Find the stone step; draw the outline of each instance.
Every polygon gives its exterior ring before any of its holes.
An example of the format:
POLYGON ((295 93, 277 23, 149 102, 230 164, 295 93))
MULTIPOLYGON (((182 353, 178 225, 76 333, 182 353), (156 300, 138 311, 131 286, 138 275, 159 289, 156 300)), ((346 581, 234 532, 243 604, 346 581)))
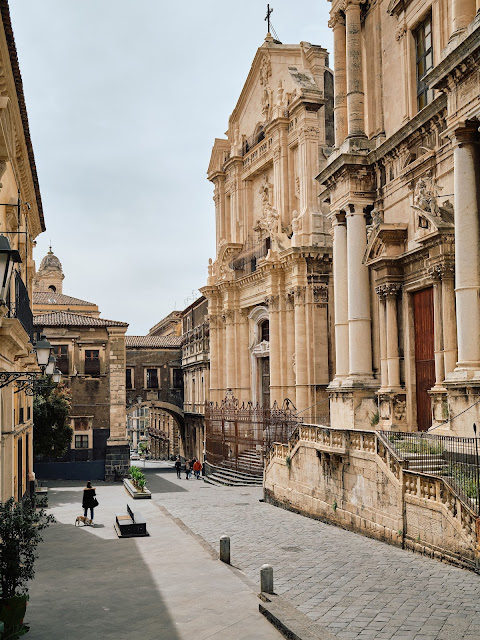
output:
POLYGON ((237 473, 229 470, 225 470, 217 467, 214 472, 204 478, 206 483, 227 486, 263 486, 263 476, 250 475, 243 473, 237 473))
POLYGON ((239 470, 238 471, 234 469, 220 465, 215 468, 215 473, 220 473, 234 477, 247 479, 247 480, 251 478, 254 474, 250 474, 239 470))

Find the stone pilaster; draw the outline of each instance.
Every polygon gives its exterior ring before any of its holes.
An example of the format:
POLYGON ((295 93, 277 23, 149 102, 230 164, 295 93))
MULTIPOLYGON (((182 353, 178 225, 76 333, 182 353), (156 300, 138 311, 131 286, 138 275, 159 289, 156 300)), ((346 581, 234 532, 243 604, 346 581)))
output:
POLYGON ((296 407, 298 411, 305 411, 309 405, 308 390, 307 343, 305 330, 306 326, 305 300, 306 294, 306 286, 298 286, 294 288, 295 302, 294 312, 295 322, 295 367, 296 389, 296 407))

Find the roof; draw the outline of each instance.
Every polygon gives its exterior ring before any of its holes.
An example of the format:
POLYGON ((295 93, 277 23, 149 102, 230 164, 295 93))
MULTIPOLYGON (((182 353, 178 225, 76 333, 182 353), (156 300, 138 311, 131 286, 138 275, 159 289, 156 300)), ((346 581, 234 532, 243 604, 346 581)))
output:
POLYGON ((127 335, 125 338, 126 342, 126 348, 181 348, 182 338, 181 336, 153 336, 149 335, 145 336, 131 336, 127 335))
POLYGON ((25 140, 35 193, 42 232, 46 230, 44 218, 42 202, 41 198, 34 154, 30 133, 27 113, 23 88, 23 84, 19 66, 17 53, 11 21, 8 0, 0 0, 0 8, 5 35, 15 84, 20 114, 24 132, 25 140))
POLYGON ((100 327, 121 326, 128 327, 128 323, 100 318, 64 311, 60 311, 56 312, 48 313, 38 315, 33 317, 34 326, 79 326, 100 327))
POLYGON ((46 304, 69 305, 80 305, 97 306, 93 303, 62 294, 54 292, 50 290, 51 291, 34 291, 32 299, 33 304, 46 304))

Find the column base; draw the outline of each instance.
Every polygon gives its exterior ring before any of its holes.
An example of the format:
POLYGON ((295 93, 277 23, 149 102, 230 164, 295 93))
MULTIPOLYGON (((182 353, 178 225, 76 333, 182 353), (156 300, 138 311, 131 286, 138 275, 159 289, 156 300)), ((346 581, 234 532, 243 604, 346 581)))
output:
POLYGON ((407 431, 407 413, 406 390, 401 389, 380 389, 377 391, 378 403, 378 411, 379 417, 376 429, 390 431, 407 431))
POLYGON ((356 379, 352 384, 352 378, 344 379, 342 386, 333 387, 331 384, 328 388, 330 399, 330 423, 332 428, 341 429, 374 429, 378 428, 377 416, 378 414, 376 391, 378 388, 378 383, 373 379, 361 381, 356 379))
POLYGON ((473 424, 477 423, 477 434, 480 430, 480 374, 476 377, 465 380, 455 380, 451 375, 444 382, 447 398, 448 423, 433 432, 441 434, 445 431, 446 435, 451 435, 459 437, 474 437, 473 424))

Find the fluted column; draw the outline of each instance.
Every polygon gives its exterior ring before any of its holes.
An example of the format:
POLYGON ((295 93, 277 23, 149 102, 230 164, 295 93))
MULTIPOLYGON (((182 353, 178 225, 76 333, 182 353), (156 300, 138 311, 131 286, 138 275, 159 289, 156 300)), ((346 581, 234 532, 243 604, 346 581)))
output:
POLYGON ((347 136, 348 132, 347 119, 347 90, 346 55, 346 36, 345 19, 338 12, 332 16, 329 25, 333 29, 334 47, 334 112, 335 134, 335 146, 339 148, 347 136))
POLYGON ((336 372, 335 377, 338 378, 346 377, 349 372, 349 347, 348 302, 347 259, 347 232, 346 221, 344 212, 338 212, 334 217, 332 221, 333 227, 333 260, 334 296, 335 340, 336 372))
POLYGON ((364 101, 361 33, 360 6, 360 0, 347 0, 347 4, 345 8, 346 22, 346 62, 347 90, 347 103, 348 137, 364 136, 364 101))
POLYGON ((478 369, 480 365, 480 268, 479 183, 478 170, 479 162, 477 144, 478 137, 475 129, 462 129, 456 131, 454 137, 454 177, 455 229, 455 267, 458 356, 457 369, 478 369))
POLYGON ((369 277, 368 269, 363 262, 364 255, 366 248, 366 221, 361 205, 349 205, 350 210, 347 217, 348 307, 349 337, 349 375, 372 377, 371 316, 370 318, 370 300, 369 277))
POLYGON ((306 286, 298 286, 295 289, 295 360, 296 386, 296 406, 298 411, 304 411, 308 406, 308 377, 306 345, 306 321, 305 306, 306 286))

